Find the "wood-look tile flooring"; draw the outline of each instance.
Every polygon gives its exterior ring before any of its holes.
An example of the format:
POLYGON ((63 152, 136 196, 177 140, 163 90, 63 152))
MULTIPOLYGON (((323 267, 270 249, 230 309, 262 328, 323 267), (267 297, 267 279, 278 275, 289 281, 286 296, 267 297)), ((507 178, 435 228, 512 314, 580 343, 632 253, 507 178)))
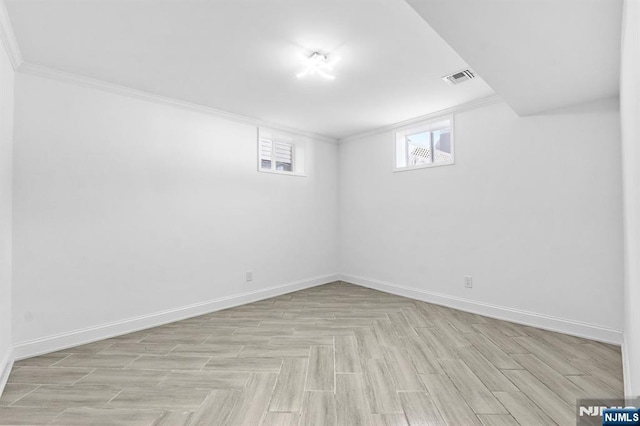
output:
POLYGON ((463 425, 575 425, 575 400, 580 397, 622 397, 621 355, 618 347, 475 315, 347 284, 334 283, 22 361, 16 362, 0 401, 0 424, 111 425, 410 425, 436 424, 463 425))

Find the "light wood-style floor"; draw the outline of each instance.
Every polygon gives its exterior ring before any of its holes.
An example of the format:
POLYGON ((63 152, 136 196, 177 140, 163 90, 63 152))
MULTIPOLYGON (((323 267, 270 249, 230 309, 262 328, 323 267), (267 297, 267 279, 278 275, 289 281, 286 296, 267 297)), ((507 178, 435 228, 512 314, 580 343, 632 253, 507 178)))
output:
POLYGON ((0 424, 113 425, 417 425, 429 424, 472 425, 574 425, 576 398, 622 397, 622 368, 619 348, 596 342, 483 317, 343 283, 334 283, 26 360, 15 363, 0 403, 0 424))

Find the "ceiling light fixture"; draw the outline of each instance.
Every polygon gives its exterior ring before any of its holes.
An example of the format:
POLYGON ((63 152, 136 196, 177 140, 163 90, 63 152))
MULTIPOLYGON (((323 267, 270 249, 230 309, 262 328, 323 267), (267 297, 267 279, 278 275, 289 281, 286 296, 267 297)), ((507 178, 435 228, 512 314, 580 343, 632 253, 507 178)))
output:
POLYGON ((309 56, 305 58, 306 68, 295 76, 298 78, 303 78, 308 75, 319 75, 329 80, 334 80, 336 75, 333 75, 333 67, 339 58, 335 58, 331 61, 328 60, 327 56, 316 51, 309 56))

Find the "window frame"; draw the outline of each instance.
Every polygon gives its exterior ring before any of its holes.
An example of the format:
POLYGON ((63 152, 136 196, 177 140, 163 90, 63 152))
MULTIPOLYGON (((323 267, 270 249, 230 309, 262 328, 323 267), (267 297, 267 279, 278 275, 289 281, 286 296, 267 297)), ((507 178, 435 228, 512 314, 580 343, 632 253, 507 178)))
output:
POLYGON ((273 138, 261 137, 259 140, 258 162, 260 171, 269 172, 277 172, 289 174, 290 173, 295 173, 295 145, 290 142, 277 140, 273 138), (291 153, 291 171, 283 170, 278 170, 277 167, 278 162, 276 156, 276 146, 277 144, 286 146, 290 147, 291 153), (266 142, 265 141, 269 142, 271 146, 270 151, 271 155, 269 160, 271 167, 269 168, 264 168, 262 165, 262 159, 261 154, 262 142, 266 142))
MULTIPOLYGON (((393 165, 392 172, 402 172, 451 165, 455 165, 455 146, 454 123, 454 115, 446 115, 422 121, 409 125, 394 129, 393 134, 393 141, 392 145, 393 153, 392 157, 393 165), (438 162, 428 163, 410 166, 398 167, 398 140, 399 134, 402 134, 405 146, 405 155, 408 155, 408 137, 414 135, 425 132, 430 132, 430 139, 433 138, 432 133, 434 124, 449 120, 449 126, 451 149, 451 160, 446 162, 438 162)), ((408 159, 404 160, 408 163, 408 159)))
MULTIPOLYGON (((304 156, 300 162, 299 160, 297 150, 305 148, 300 146, 301 142, 295 140, 293 136, 269 129, 259 128, 257 142, 257 153, 256 157, 257 163, 257 171, 263 173, 277 174, 291 176, 307 177, 305 167, 305 160, 304 156), (275 156, 275 144, 281 144, 291 146, 291 171, 277 170, 277 162, 275 156), (261 145, 262 141, 269 141, 271 144, 271 168, 267 169, 262 167, 261 150, 261 145), (265 134, 260 134, 265 131, 265 134)), ((304 154, 304 150, 300 153, 304 154)))

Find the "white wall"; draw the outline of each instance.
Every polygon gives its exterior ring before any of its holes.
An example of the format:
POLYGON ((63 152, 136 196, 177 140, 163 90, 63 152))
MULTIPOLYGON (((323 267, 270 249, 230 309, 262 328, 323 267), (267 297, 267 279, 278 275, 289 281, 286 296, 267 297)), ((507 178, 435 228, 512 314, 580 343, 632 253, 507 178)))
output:
POLYGON ((14 284, 13 299, 14 341, 18 346, 27 341, 206 301, 327 276, 337 272, 337 145, 313 140, 308 147, 308 177, 294 177, 257 172, 257 127, 187 110, 25 74, 16 75, 14 171, 14 284), (254 282, 245 283, 245 271, 254 270, 254 282))
POLYGON ((340 225, 341 271, 350 279, 363 284, 393 289, 390 284, 404 294, 424 294, 426 298, 512 319, 607 340, 619 340, 622 327, 622 250, 619 110, 616 99, 609 99, 545 115, 519 118, 503 103, 496 103, 455 115, 455 165, 392 173, 394 133, 390 131, 361 139, 343 142, 340 146, 340 225), (463 288, 463 275, 472 275, 474 289, 463 288))
POLYGON ((14 89, 14 72, 2 42, 0 40, 0 394, 2 390, 2 374, 11 352, 12 345, 11 324, 11 291, 12 269, 12 164, 14 89))
POLYGON ((625 226, 624 232, 625 262, 625 283, 624 290, 625 300, 624 339, 625 371, 625 392, 627 396, 640 396, 640 224, 640 124, 638 120, 640 113, 640 2, 627 0, 624 7, 623 24, 621 82, 621 106, 624 210, 625 226))

